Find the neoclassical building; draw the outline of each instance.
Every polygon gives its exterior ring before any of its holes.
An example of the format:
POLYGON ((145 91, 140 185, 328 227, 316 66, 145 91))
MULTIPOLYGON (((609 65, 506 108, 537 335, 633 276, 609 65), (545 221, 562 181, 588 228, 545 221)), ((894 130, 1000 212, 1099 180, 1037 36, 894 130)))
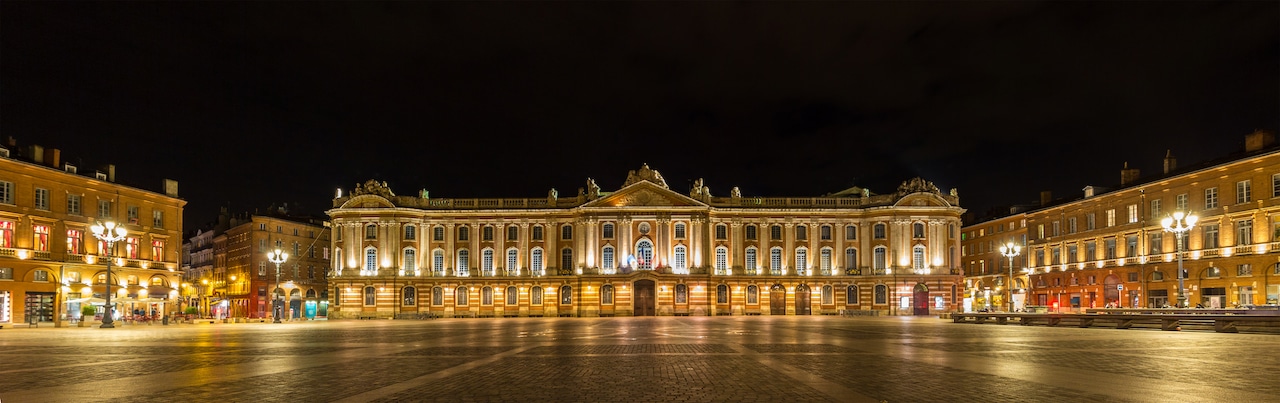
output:
POLYGON ((880 314, 924 314, 954 310, 963 278, 960 271, 960 208, 954 190, 947 195, 919 177, 903 183, 895 192, 879 195, 858 187, 820 197, 743 197, 735 187, 729 197, 712 197, 700 178, 687 195, 671 190, 659 172, 646 166, 630 172, 619 190, 603 193, 591 178, 575 197, 561 198, 553 188, 545 198, 476 199, 430 198, 424 190, 413 196, 396 195, 386 184, 370 180, 344 196, 340 189, 331 209, 334 257, 330 279, 330 318, 385 317, 431 313, 447 317, 721 315, 789 315, 834 314, 841 310, 874 311, 880 314))

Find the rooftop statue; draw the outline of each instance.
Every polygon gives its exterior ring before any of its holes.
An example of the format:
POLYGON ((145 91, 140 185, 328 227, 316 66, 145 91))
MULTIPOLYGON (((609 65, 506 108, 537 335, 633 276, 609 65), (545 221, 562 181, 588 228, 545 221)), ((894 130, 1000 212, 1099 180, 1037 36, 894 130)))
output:
POLYGON ((390 189, 385 181, 381 182, 371 179, 362 184, 357 184, 351 193, 351 196, 356 196, 366 194, 378 195, 387 198, 395 197, 395 195, 390 189))
POLYGON ((640 181, 648 181, 656 184, 664 188, 670 189, 661 175, 657 170, 652 170, 645 162, 638 171, 636 170, 629 171, 626 181, 624 183, 623 187, 629 186, 640 181))

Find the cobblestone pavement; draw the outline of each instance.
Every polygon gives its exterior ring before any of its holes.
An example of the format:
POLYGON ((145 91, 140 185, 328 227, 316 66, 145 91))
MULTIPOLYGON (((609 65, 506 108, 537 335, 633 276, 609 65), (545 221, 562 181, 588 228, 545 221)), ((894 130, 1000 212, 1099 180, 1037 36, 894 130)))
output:
POLYGON ((0 402, 178 402, 182 401, 273 402, 519 401, 664 402, 812 401, 853 402, 1057 402, 1280 401, 1280 335, 1000 325, 957 324, 931 317, 850 318, 794 317, 532 318, 350 321, 236 324, 12 329, 0 329, 0 402))

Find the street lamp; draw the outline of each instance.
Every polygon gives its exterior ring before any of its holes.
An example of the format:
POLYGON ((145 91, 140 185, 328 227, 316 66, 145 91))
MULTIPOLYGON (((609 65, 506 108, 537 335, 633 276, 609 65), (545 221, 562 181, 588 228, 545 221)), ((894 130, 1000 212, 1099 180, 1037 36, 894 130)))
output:
POLYGON ((273 291, 274 313, 274 318, 273 323, 281 323, 280 315, 283 308, 280 299, 280 282, 281 264, 287 260, 288 254, 276 248, 274 251, 268 253, 268 260, 276 265, 276 285, 273 291))
POLYGON ((1176 248, 1178 256, 1178 290, 1177 299, 1178 307, 1183 308, 1187 307, 1187 304, 1184 285, 1184 276, 1182 252, 1183 246, 1183 235, 1192 229, 1198 220, 1198 216, 1179 211, 1173 213, 1161 220, 1161 224, 1165 232, 1174 232, 1177 244, 1176 248))
POLYGON ((1014 281, 1013 274, 1013 258, 1020 254, 1021 247, 1010 242, 1005 245, 999 247, 1000 253, 1008 259, 1009 265, 1009 281, 1006 285, 1009 296, 1008 301, 1009 307, 1009 311, 1012 312, 1013 308, 1012 294, 1014 281))
POLYGON ((107 260, 106 268, 107 272, 105 306, 106 311, 100 328, 114 328, 113 319, 113 311, 111 303, 111 285, 112 281, 111 274, 112 252, 114 243, 125 238, 127 231, 124 227, 119 227, 112 221, 108 221, 103 224, 96 224, 90 227, 94 236, 107 244, 106 252, 107 260))

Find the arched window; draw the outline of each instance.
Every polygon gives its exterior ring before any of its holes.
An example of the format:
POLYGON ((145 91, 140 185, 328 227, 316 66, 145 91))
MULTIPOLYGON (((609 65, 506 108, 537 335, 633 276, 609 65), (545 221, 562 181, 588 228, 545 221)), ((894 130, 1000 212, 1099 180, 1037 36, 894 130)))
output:
POLYGON ((753 305, 758 304, 758 287, 755 285, 749 285, 747 288, 747 304, 753 305))
POLYGON ((572 248, 567 247, 562 249, 561 256, 560 269, 565 270, 574 268, 573 253, 572 248))
POLYGON ((482 250, 482 276, 492 276, 496 275, 494 265, 494 251, 490 248, 486 248, 482 250))
POLYGON ((683 223, 676 223, 674 226, 674 239, 682 239, 686 238, 686 225, 683 223))
POLYGON ((375 306, 377 299, 376 291, 375 287, 369 286, 364 287, 364 297, 363 306, 375 306))
POLYGON ((561 240, 569 240, 573 238, 573 228, 571 224, 566 224, 561 227, 561 240))
POLYGON ((540 247, 536 247, 530 251, 530 262, 532 273, 536 275, 543 275, 543 251, 540 247))
POLYGON ((855 285, 849 285, 846 290, 846 305, 855 305, 859 303, 859 288, 855 285))
POLYGON ((874 304, 879 305, 883 305, 887 304, 887 286, 882 284, 877 284, 874 288, 874 304))
POLYGON ((833 287, 830 285, 823 285, 821 290, 822 294, 821 296, 822 300, 822 304, 827 305, 833 305, 834 303, 833 287))
POLYGON ((728 287, 724 284, 719 284, 716 288, 716 304, 728 304, 729 300, 728 287))
POLYGON ((676 273, 687 274, 686 246, 682 245, 678 245, 674 247, 673 260, 673 267, 676 273))
POLYGON ((750 240, 757 240, 757 225, 747 225, 744 230, 745 239, 750 240))
POLYGON ((376 248, 370 247, 365 250, 365 272, 373 273, 377 271, 377 252, 376 248))
POLYGON ((406 225, 404 228, 404 240, 415 240, 416 236, 416 227, 413 225, 406 225))
POLYGON ((675 287, 675 304, 687 304, 687 286, 684 284, 677 284, 675 287))
POLYGON ((882 246, 877 246, 873 251, 873 262, 874 268, 878 271, 883 270, 887 268, 887 250, 882 246))
POLYGON ((810 274, 807 259, 807 248, 803 247, 800 247, 795 250, 795 267, 797 275, 806 275, 810 274))
POLYGON ((377 225, 371 224, 365 225, 365 239, 377 239, 377 225))
POLYGON ((807 240, 807 226, 803 225, 797 225, 795 229, 795 235, 797 240, 807 240))
POLYGON ((540 286, 536 286, 531 288, 530 293, 530 300, 532 305, 543 305, 543 291, 540 286))
POLYGON ((519 295, 516 286, 508 286, 506 289, 506 306, 518 306, 518 301, 519 295))
POLYGON ((493 305, 493 290, 490 286, 486 286, 482 288, 481 299, 481 304, 484 306, 488 306, 493 305))
POLYGON ((464 286, 460 286, 455 289, 455 306, 464 306, 468 305, 468 288, 464 286))
POLYGON ((465 226, 459 226, 457 230, 457 240, 461 241, 465 241, 469 240, 469 227, 465 226))
POLYGON ((745 252, 744 259, 745 268, 749 274, 755 274, 758 269, 757 258, 758 249, 754 247, 748 247, 745 252))
POLYGON ((602 249, 601 257, 602 255, 601 264, 602 268, 604 269, 606 274, 612 274, 613 272, 615 262, 614 261, 614 247, 606 245, 602 249))
POLYGON ((408 286, 403 288, 402 293, 402 306, 416 306, 416 288, 412 286, 408 286))
POLYGON ((925 225, 922 223, 913 223, 913 238, 917 239, 921 239, 925 238, 925 225))
POLYGON ((832 263, 832 249, 829 247, 825 247, 820 250, 820 260, 819 267, 821 274, 826 275, 831 275, 832 263))
POLYGON ((851 247, 845 249, 845 269, 854 269, 858 267, 857 254, 857 249, 851 247))
POLYGON ((461 249, 457 251, 456 270, 458 276, 469 276, 469 250, 465 249, 461 249))
POLYGON ((614 224, 610 223, 603 223, 602 226, 602 239, 612 239, 614 236, 614 224))
POLYGON ((404 275, 415 275, 417 269, 416 260, 416 251, 412 248, 406 248, 403 252, 402 268, 403 268, 404 275))
POLYGON ((884 223, 878 223, 873 226, 873 239, 886 239, 886 228, 884 223))
POLYGON ((433 250, 432 269, 436 276, 445 276, 444 259, 444 252, 440 249, 433 250))
POLYGON ((443 292, 442 287, 432 287, 432 306, 443 306, 443 292))
POLYGON ((519 275, 518 254, 518 250, 515 248, 510 248, 507 250, 506 269, 508 275, 519 275))
POLYGON ((727 254, 728 250, 726 247, 720 246, 715 249, 715 267, 717 275, 725 275, 727 271, 727 254))
POLYGON ((924 270, 925 266, 925 247, 922 245, 918 245, 913 248, 913 269, 918 270, 924 270))
POLYGON ((653 270, 653 246, 651 242, 645 238, 637 242, 636 253, 637 265, 638 265, 637 269, 642 270, 653 270))
POLYGON ((614 302, 614 286, 606 284, 601 287, 601 305, 612 305, 614 302))
POLYGON ((772 275, 782 275, 782 251, 781 247, 773 247, 770 251, 770 270, 772 275))
POLYGON ((560 287, 559 291, 560 293, 560 305, 572 305, 572 291, 571 286, 565 285, 560 287))

